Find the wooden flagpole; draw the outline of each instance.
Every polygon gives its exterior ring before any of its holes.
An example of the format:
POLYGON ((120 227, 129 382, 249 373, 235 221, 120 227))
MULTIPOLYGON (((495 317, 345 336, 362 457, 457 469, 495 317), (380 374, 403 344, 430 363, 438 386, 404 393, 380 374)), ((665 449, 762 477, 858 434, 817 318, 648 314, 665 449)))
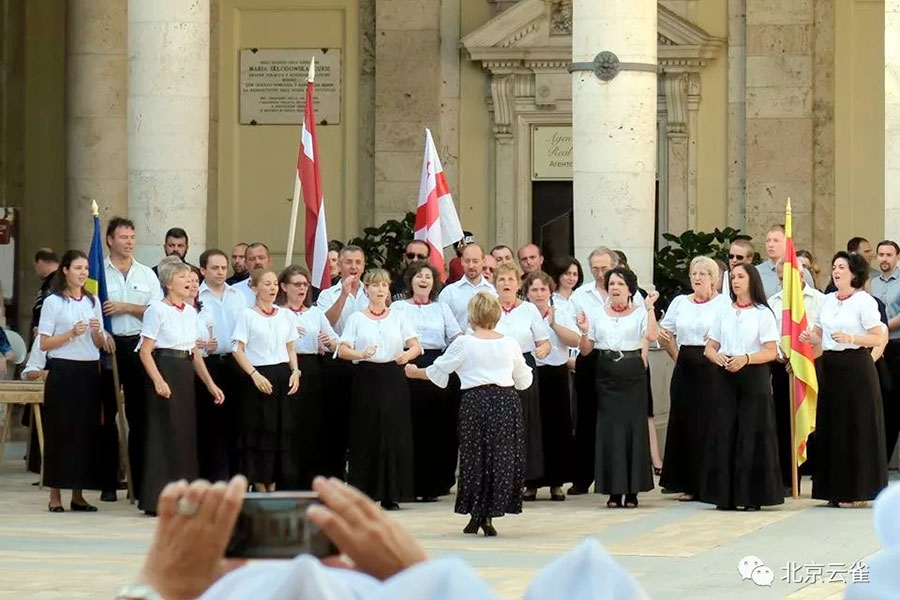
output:
MULTIPOLYGON (((288 238, 285 262, 285 267, 289 267, 292 263, 295 240, 295 233, 301 195, 302 182, 297 171, 299 164, 299 156, 298 160, 295 164, 295 182, 292 199, 288 238)), ((314 82, 315 64, 315 58, 312 57, 310 63, 308 74, 307 84, 314 82)), ((306 125, 301 126, 301 133, 306 125)), ((302 133, 301 135, 301 148, 302 146, 302 133)))
POLYGON ((792 498, 796 499, 799 498, 799 490, 798 459, 795 444, 796 421, 795 402, 795 377, 792 373, 789 377, 789 395, 790 427, 791 465, 791 476, 792 498))

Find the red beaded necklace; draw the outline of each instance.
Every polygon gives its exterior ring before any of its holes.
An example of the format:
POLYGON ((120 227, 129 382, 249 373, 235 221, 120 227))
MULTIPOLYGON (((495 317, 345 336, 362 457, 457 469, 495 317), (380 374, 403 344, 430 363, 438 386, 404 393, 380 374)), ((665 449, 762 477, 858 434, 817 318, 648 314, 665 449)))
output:
POLYGON ((542 314, 542 318, 545 319, 549 317, 551 310, 552 307, 549 307, 548 305, 547 311, 542 314))
POLYGON ((369 311, 372 316, 375 317, 380 317, 386 314, 386 313, 388 309, 387 307, 384 307, 381 311, 377 313, 373 311, 371 307, 369 307, 369 311))
POLYGON ((748 308, 754 306, 754 302, 750 302, 745 304, 738 302, 735 303, 738 308, 741 309, 748 308))
POLYGON ((301 307, 296 309, 289 305, 287 305, 287 306, 290 310, 296 314, 298 314, 304 312, 305 307, 301 306, 301 307))
POLYGON ((257 305, 257 307, 261 313, 265 316, 270 317, 277 313, 277 308, 276 306, 272 306, 271 310, 267 310, 263 308, 259 305, 257 305))
POLYGON ((183 311, 185 307, 185 303, 183 302, 180 304, 176 304, 172 303, 173 308, 174 308, 180 312, 184 312, 183 311))
POLYGON ((623 313, 630 309, 630 305, 627 304, 621 307, 611 304, 610 303, 609 308, 612 310, 617 313, 623 313))
POLYGON ((710 301, 712 298, 711 296, 703 300, 699 300, 694 294, 693 304, 704 304, 710 301))
POLYGON ((518 305, 514 302, 509 308, 506 307, 501 304, 501 308, 504 313, 507 314, 511 313, 517 306, 518 305))
POLYGON ((854 290, 845 295, 839 294, 841 293, 836 292, 836 297, 838 301, 842 302, 848 299, 854 294, 855 290, 854 290))
POLYGON ((412 298, 413 303, 417 306, 423 306, 431 304, 431 300, 427 298, 425 302, 421 302, 417 300, 414 298, 412 298))

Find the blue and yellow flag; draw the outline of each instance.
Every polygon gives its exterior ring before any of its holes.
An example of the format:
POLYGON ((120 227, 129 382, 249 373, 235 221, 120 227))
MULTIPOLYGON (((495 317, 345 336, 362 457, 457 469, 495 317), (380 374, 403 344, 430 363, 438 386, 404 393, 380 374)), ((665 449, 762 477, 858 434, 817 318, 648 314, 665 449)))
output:
MULTIPOLYGON (((86 289, 96 297, 102 303, 108 300, 107 285, 105 275, 105 269, 99 216, 96 212, 96 203, 93 220, 93 236, 88 258, 89 264, 89 273, 88 278, 85 284, 86 289)), ((108 332, 112 332, 110 317, 105 314, 103 318, 104 324, 104 329, 108 332)))

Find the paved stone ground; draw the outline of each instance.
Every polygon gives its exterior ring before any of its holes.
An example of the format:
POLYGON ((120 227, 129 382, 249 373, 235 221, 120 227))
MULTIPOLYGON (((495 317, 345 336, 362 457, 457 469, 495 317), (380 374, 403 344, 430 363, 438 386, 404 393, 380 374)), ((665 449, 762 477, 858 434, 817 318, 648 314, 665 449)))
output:
MULTIPOLYGON (((603 496, 592 495, 569 498, 565 503, 551 503, 544 489, 540 501, 526 505, 525 513, 495 521, 501 536, 492 538, 466 536, 461 533, 467 517, 454 515, 450 496, 435 504, 410 504, 394 514, 435 556, 452 554, 461 556, 478 569, 503 599, 521 598, 532 574, 587 536, 595 536, 639 580, 653 599, 677 598, 710 599, 788 598, 810 600, 841 598, 844 586, 839 583, 789 583, 781 579, 789 562, 803 567, 813 563, 847 565, 870 556, 879 548, 872 526, 871 509, 831 509, 809 499, 807 482, 806 497, 788 501, 783 507, 754 513, 722 512, 698 503, 680 503, 656 491, 642 496, 639 510, 606 510, 603 496), (771 588, 759 587, 749 580, 742 581, 737 571, 738 562, 746 555, 759 556, 776 574, 771 588)), ((112 598, 119 585, 132 580, 138 570, 156 521, 142 515, 125 501, 101 504, 93 492, 87 497, 101 509, 95 514, 48 514, 46 493, 31 485, 37 478, 22 469, 22 444, 11 444, 0 472, 0 599, 38 598, 43 599, 112 598)))

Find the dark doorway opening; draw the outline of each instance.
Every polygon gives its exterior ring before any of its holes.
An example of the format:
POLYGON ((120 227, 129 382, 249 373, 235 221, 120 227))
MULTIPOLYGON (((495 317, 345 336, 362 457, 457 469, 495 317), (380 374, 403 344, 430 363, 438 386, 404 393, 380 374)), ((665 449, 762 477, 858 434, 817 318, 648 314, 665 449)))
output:
POLYGON ((573 187, 572 181, 533 181, 532 186, 532 241, 541 248, 544 258, 544 269, 546 270, 555 258, 574 254, 573 187))

